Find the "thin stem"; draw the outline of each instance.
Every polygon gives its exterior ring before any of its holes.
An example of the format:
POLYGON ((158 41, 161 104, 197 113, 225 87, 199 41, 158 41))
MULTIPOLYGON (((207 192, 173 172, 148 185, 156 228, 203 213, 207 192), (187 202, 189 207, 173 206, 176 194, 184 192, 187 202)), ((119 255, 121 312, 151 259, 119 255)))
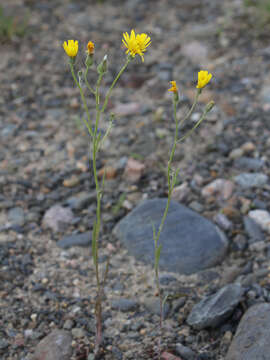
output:
POLYGON ((81 98, 83 103, 84 109, 87 115, 88 123, 87 128, 91 136, 93 137, 93 135, 94 135, 90 125, 91 123, 90 115, 86 101, 82 88, 78 81, 74 71, 74 66, 72 62, 70 60, 70 67, 73 79, 80 92, 81 98))
POLYGON ((95 91, 94 90, 90 85, 87 78, 88 73, 89 69, 89 67, 87 66, 85 71, 84 74, 84 80, 87 87, 92 94, 95 95, 95 91))
POLYGON ((201 89, 197 89, 197 90, 194 101, 191 108, 190 109, 186 115, 180 122, 180 127, 182 127, 186 120, 188 120, 192 114, 197 104, 199 96, 201 93, 201 89))
POLYGON ((101 110, 102 114, 104 112, 107 106, 109 98, 111 94, 114 87, 122 74, 125 70, 131 60, 132 59, 128 56, 126 61, 122 68, 120 70, 116 77, 112 83, 106 95, 105 100, 103 106, 101 110))

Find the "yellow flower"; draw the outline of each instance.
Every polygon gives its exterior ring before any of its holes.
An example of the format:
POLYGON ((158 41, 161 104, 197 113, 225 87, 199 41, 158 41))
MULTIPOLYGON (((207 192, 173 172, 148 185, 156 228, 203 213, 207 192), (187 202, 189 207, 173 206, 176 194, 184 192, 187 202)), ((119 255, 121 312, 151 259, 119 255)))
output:
POLYGON ((145 52, 147 48, 151 43, 151 39, 147 34, 143 33, 141 34, 137 34, 136 39, 139 49, 138 55, 139 53, 140 57, 141 55, 142 61, 144 61, 143 53, 145 52))
POLYGON ((90 55, 94 54, 94 50, 95 46, 93 42, 91 41, 89 41, 87 45, 87 51, 88 55, 90 55))
POLYGON ((71 40, 67 40, 69 41, 65 41, 64 40, 63 47, 67 55, 72 58, 75 58, 78 52, 78 41, 76 40, 77 41, 71 40))
POLYGON ((144 60, 143 53, 145 52, 147 47, 150 45, 151 41, 150 37, 145 34, 146 33, 138 34, 136 35, 134 30, 131 30, 131 34, 130 35, 126 32, 127 33, 123 33, 123 37, 122 41, 125 46, 127 49, 126 53, 131 55, 133 58, 137 54, 141 56, 143 62, 144 60))
POLYGON ((176 84, 176 81, 170 81, 171 85, 171 88, 167 90, 175 93, 178 93, 178 88, 176 84))
POLYGON ((209 82, 211 80, 212 76, 212 74, 207 71, 204 71, 202 70, 198 72, 198 79, 197 88, 200 89, 204 88, 209 82))

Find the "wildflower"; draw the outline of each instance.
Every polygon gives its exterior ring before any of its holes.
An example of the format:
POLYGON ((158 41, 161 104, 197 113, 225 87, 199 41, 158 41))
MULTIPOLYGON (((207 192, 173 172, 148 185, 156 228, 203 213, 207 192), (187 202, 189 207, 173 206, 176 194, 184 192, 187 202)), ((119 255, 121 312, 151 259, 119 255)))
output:
POLYGON ((171 88, 167 90, 175 93, 178 93, 178 88, 176 84, 176 81, 170 81, 171 85, 171 88))
POLYGON ((143 53, 145 52, 147 47, 151 44, 151 39, 147 34, 143 33, 141 34, 137 34, 136 39, 139 49, 140 52, 138 54, 141 56, 142 60, 143 62, 144 60, 143 53))
POLYGON ((69 41, 65 41, 64 40, 63 47, 67 55, 72 58, 75 58, 78 52, 78 41, 76 40, 77 41, 71 40, 67 40, 69 41))
POLYGON ((87 45, 87 53, 88 55, 92 55, 94 54, 94 50, 95 46, 93 42, 91 41, 89 41, 87 45))
POLYGON ((200 89, 204 88, 209 82, 211 80, 212 76, 212 74, 207 71, 200 70, 202 71, 199 71, 198 75, 198 79, 197 88, 200 89))
POLYGON ((127 49, 126 53, 131 55, 133 58, 137 54, 141 56, 143 62, 144 60, 143 53, 145 52, 147 47, 150 45, 151 41, 150 37, 145 34, 146 33, 138 34, 136 35, 134 30, 132 30, 130 35, 126 32, 127 33, 123 33, 123 37, 122 41, 123 43, 127 49))

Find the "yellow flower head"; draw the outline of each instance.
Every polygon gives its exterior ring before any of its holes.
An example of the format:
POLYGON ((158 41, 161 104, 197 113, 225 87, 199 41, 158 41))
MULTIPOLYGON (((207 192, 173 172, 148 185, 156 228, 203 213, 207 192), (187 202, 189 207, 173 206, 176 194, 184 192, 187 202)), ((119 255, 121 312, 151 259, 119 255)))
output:
POLYGON ((176 84, 176 81, 170 81, 171 85, 171 88, 167 90, 175 93, 178 93, 178 88, 176 84))
POLYGON ((123 43, 127 49, 126 53, 131 55, 134 58, 137 53, 141 56, 143 62, 144 60, 143 53, 145 52, 147 47, 150 45, 151 41, 150 37, 145 34, 146 33, 138 34, 136 35, 134 30, 132 30, 130 35, 126 32, 127 33, 123 33, 123 37, 122 41, 123 43))
POLYGON ((197 88, 200 89, 204 88, 209 82, 211 80, 212 76, 212 74, 207 71, 204 71, 202 70, 198 72, 198 79, 197 88))
POLYGON ((89 41, 87 45, 87 53, 88 55, 92 55, 94 54, 94 50, 95 46, 93 42, 91 41, 89 41))
POLYGON ((136 39, 139 49, 138 55, 139 53, 140 57, 141 55, 142 61, 144 61, 143 53, 147 50, 147 48, 151 43, 151 39, 147 34, 143 33, 141 34, 137 34, 136 39))
POLYGON ((63 47, 67 55, 72 58, 75 58, 78 52, 78 41, 76 40, 77 41, 71 40, 67 40, 69 41, 65 41, 64 40, 63 47))

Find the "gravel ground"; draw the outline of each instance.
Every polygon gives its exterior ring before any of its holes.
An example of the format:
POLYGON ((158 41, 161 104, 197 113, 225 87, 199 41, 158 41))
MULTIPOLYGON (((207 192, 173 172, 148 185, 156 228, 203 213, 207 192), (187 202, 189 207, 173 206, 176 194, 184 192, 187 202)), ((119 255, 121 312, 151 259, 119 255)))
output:
MULTIPOLYGON (((1 147, 0 165, 0 356, 6 360, 43 360, 42 351, 52 349, 45 359, 63 359, 78 360, 91 359, 95 331, 94 320, 95 279, 89 246, 61 246, 60 240, 78 241, 78 234, 88 234, 81 240, 86 245, 94 222, 95 208, 94 182, 89 173, 88 138, 80 121, 81 110, 79 93, 73 84, 61 42, 72 37, 84 45, 91 39, 96 45, 95 58, 100 59, 107 53, 109 57, 109 70, 103 85, 105 91, 124 61, 124 50, 121 46, 122 33, 134 28, 151 36, 152 42, 142 64, 139 58, 132 62, 113 93, 109 106, 117 114, 115 126, 99 158, 98 167, 101 175, 105 165, 110 169, 103 199, 103 220, 100 256, 101 268, 105 267, 107 257, 111 257, 109 277, 105 290, 103 359, 157 359, 158 309, 152 266, 136 260, 112 232, 114 226, 143 200, 167 196, 166 179, 163 171, 172 142, 174 125, 172 120, 171 95, 167 90, 171 79, 178 81, 182 101, 178 111, 180 117, 189 108, 194 94, 197 70, 204 69, 211 71, 214 77, 201 96, 199 105, 190 121, 194 123, 207 102, 214 98, 216 105, 196 134, 180 145, 176 152, 175 165, 181 167, 179 183, 174 199, 215 223, 228 237, 228 250, 224 261, 212 268, 189 275, 161 271, 161 282, 164 292, 170 294, 165 310, 166 315, 162 343, 163 359, 230 360, 226 356, 241 318, 253 304, 270 302, 269 256, 270 208, 269 156, 270 152, 270 65, 269 30, 255 23, 251 10, 244 7, 242 1, 192 0, 106 0, 102 3, 65 0, 46 1, 10 0, 4 8, 7 12, 19 14, 29 10, 29 30, 22 39, 16 38, 1 45, 0 120, 1 147), (52 350, 55 329, 63 330, 65 349, 52 350), (134 178, 127 164, 133 159, 137 160, 141 171, 134 178), (197 320, 194 307, 202 298, 206 299, 199 311, 207 318, 197 320), (219 295, 229 293, 222 312, 219 295)), ((108 118, 101 119, 101 127, 105 129, 108 118)), ((89 107, 95 109, 94 100, 89 97, 89 107)), ((83 62, 82 54, 77 60, 78 68, 83 62)), ((95 73, 90 73, 90 79, 95 80, 95 73)))

